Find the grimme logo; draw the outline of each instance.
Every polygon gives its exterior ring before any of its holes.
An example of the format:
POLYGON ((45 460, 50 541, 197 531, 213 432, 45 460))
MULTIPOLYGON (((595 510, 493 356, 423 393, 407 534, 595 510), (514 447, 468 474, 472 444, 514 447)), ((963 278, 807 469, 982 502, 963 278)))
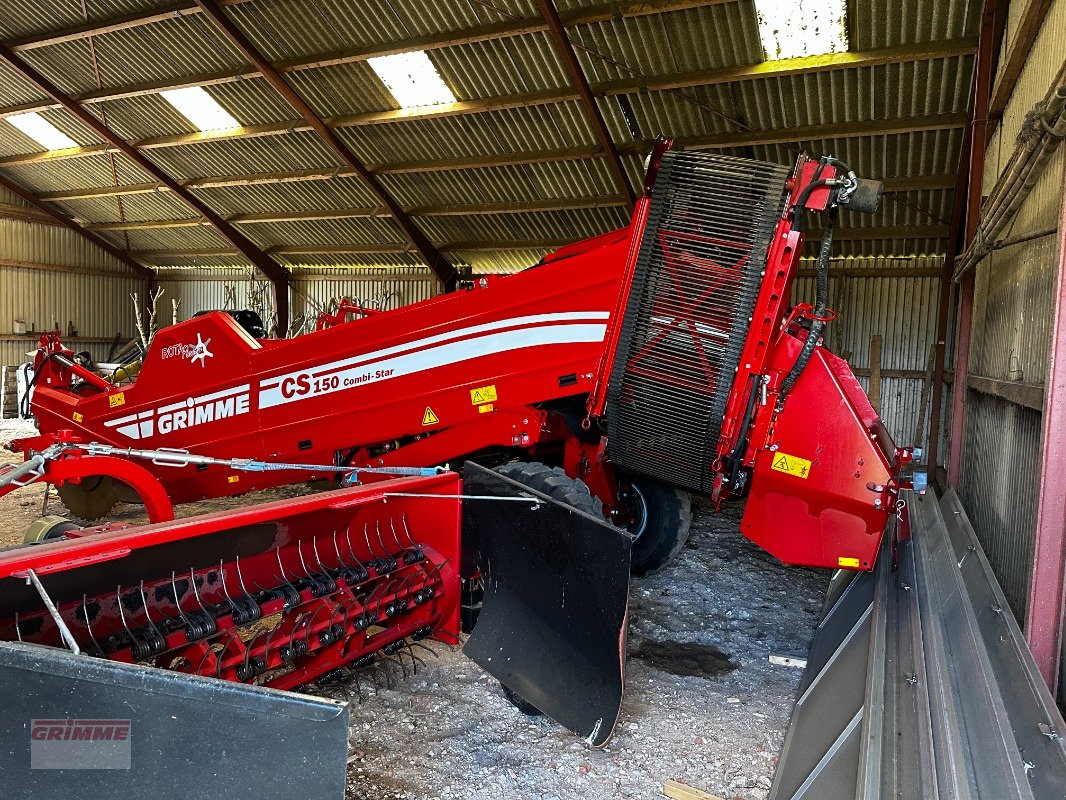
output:
POLYGON ((131 719, 32 719, 30 727, 30 769, 131 769, 131 719))

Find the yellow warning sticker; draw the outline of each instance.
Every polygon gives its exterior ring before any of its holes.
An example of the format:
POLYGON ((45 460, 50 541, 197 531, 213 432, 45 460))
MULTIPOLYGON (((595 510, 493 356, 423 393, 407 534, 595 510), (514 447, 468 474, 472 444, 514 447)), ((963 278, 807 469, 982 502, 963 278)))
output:
POLYGON ((491 412, 495 409, 493 404, 485 404, 480 406, 479 407, 479 413, 486 413, 491 412))
POLYGON ((838 557, 838 566, 842 568, 849 568, 858 569, 860 566, 860 559, 853 557, 838 557))
POLYGON ((792 475, 803 479, 807 479, 812 465, 812 461, 800 457, 786 454, 781 452, 778 452, 773 455, 772 464, 772 469, 792 475))
POLYGON ((125 401, 124 392, 119 392, 109 396, 109 408, 115 408, 124 405, 125 401))
POLYGON ((231 484, 238 483, 241 478, 237 475, 231 475, 227 477, 227 482, 231 484))
POLYGON ((438 424, 440 420, 431 407, 427 406, 422 419, 422 425, 426 426, 438 424))
POLYGON ((498 400, 496 386, 494 385, 489 385, 479 388, 470 390, 471 403, 474 405, 481 405, 487 403, 493 403, 498 400))
POLYGON ((81 423, 84 418, 82 414, 78 412, 73 412, 72 417, 73 421, 77 423, 81 423))

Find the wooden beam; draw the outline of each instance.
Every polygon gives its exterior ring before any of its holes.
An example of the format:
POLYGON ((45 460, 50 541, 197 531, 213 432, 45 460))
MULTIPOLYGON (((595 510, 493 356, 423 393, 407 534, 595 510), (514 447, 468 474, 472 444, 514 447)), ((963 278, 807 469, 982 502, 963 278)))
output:
MULTIPOLYGON (((0 268, 10 268, 24 270, 31 270, 100 276, 114 278, 126 278, 130 275, 106 269, 86 267, 78 267, 60 264, 0 258, 0 268)), ((152 277, 157 277, 153 272, 152 277)))
POLYGON ((13 204, 4 203, 0 203, 0 219, 4 219, 21 222, 58 226, 62 225, 53 216, 46 214, 35 209, 13 204))
MULTIPOLYGON (((857 267, 853 268, 830 268, 829 278, 940 278, 943 270, 931 268, 909 268, 905 267, 897 268, 866 268, 857 267)), ((817 272, 815 269, 801 268, 795 272, 797 278, 807 278, 816 277, 817 272)))
MULTIPOLYGON (((410 217, 476 216, 500 214, 518 214, 619 207, 625 202, 617 196, 597 196, 582 198, 553 199, 504 203, 474 204, 445 204, 418 206, 405 210, 410 217)), ((225 218, 231 223, 241 225, 366 218, 390 217, 389 212, 381 207, 348 208, 234 214, 225 218)), ((205 224, 201 218, 191 217, 161 220, 93 223, 84 226, 90 231, 115 231, 188 228, 205 224)))
POLYGON ((195 0, 202 13, 211 20, 237 50, 260 71, 261 75, 319 137, 343 164, 355 173, 367 189, 387 211, 402 234, 417 254, 438 278, 446 291, 453 291, 457 287, 458 271, 417 226, 372 173, 325 122, 316 113, 297 91, 291 87, 259 50, 226 14, 216 0, 195 0))
POLYGON ((1008 381, 970 374, 967 378, 967 388, 987 396, 994 397, 1019 406, 1039 412, 1044 412, 1044 386, 1040 384, 1032 384, 1008 381))
MULTIPOLYGON (((14 53, 111 33, 200 13, 192 0, 178 0, 144 11, 118 16, 104 20, 71 27, 60 31, 23 38, 7 44, 14 53)), ((606 21, 618 18, 627 18, 703 7, 727 3, 735 0, 629 0, 625 2, 610 2, 591 7, 564 12, 562 16, 567 25, 580 25, 606 21)), ((218 0, 221 6, 237 5, 250 0, 218 0)), ((522 21, 538 25, 534 30, 544 30, 544 22, 537 20, 522 21)), ((408 49, 428 49, 424 46, 408 49)))
MULTIPOLYGON (((376 45, 328 53, 321 53, 280 62, 273 66, 281 73, 298 72, 346 64, 364 62, 372 58, 417 50, 429 51, 538 33, 548 30, 547 22, 542 18, 518 18, 454 31, 414 37, 376 45)), ((143 25, 202 13, 194 1, 171 3, 164 12, 154 8, 151 12, 119 17, 110 22, 88 24, 43 37, 22 40, 8 45, 14 53, 89 37, 103 35, 143 25)), ((729 3, 736 0, 653 0, 649 2, 612 2, 586 8, 564 11, 560 15, 565 26, 576 26, 729 3)), ((260 77, 261 73, 253 68, 238 68, 160 81, 96 90, 77 95, 73 98, 83 105, 156 93, 163 90, 202 85, 215 85, 260 77)), ((45 100, 0 109, 0 116, 55 107, 45 100)), ((236 5, 248 0, 220 0, 220 6, 236 5)))
MULTIPOLYGON (((527 93, 409 109, 398 109, 325 118, 324 122, 331 128, 357 127, 489 112, 538 105, 549 105, 581 99, 581 92, 568 89, 548 89, 527 93)), ((311 129, 303 119, 246 126, 237 129, 147 137, 133 144, 140 149, 168 147, 203 142, 282 135, 294 131, 305 131, 311 129)), ((761 64, 739 68, 728 68, 681 75, 651 76, 640 81, 641 91, 666 91, 679 84, 695 86, 762 79, 773 73, 761 64)), ((898 48, 882 48, 864 52, 840 54, 849 57, 840 63, 829 61, 805 68, 806 72, 827 71, 893 62, 899 57, 898 48)), ((107 151, 107 145, 91 145, 63 151, 23 154, 0 159, 0 166, 83 157, 107 151)), ((971 40, 956 40, 929 46, 915 52, 915 60, 923 58, 946 58, 972 51, 971 40)), ((600 83, 589 88, 593 97, 633 92, 635 84, 628 80, 600 83)), ((129 96, 134 88, 73 97, 78 102, 97 102, 117 96, 129 96)), ((48 108, 50 103, 22 105, 0 109, 0 116, 48 108)), ((181 86, 222 81, 220 74, 209 74, 183 80, 181 86)), ((154 93, 171 86, 155 83, 142 90, 154 93)), ((771 65, 784 64, 795 60, 764 62, 771 65)), ((245 76, 247 71, 233 71, 233 75, 245 76)))
MULTIPOLYGON (((992 88, 988 111, 991 119, 997 120, 1001 117, 1012 95, 1051 5, 1051 0, 1028 0, 1017 21, 1016 28, 1004 55, 992 88)), ((994 131, 995 122, 991 126, 994 131)))
POLYGON ((617 188, 626 199, 628 207, 631 211, 636 201, 636 195, 628 180, 617 149, 567 33, 552 0, 537 0, 541 15, 548 24, 548 32, 556 53, 578 94, 579 100, 595 141, 606 157, 608 167, 617 188))
POLYGON ((51 97, 86 127, 181 199, 209 222, 214 228, 252 263, 273 281, 275 288, 275 309, 279 319, 278 327, 283 330, 287 329, 288 317, 287 269, 268 256, 246 237, 235 229, 195 195, 183 187, 143 154, 124 140, 35 69, 7 48, 0 44, 0 59, 36 88, 51 97))
MULTIPOLYGON (((834 231, 834 241, 867 241, 901 239, 939 239, 946 238, 950 231, 950 227, 946 225, 918 225, 914 226, 882 226, 839 228, 834 231)), ((821 230, 811 230, 806 237, 806 242, 816 242, 821 240, 822 234, 821 230)))
POLYGON ((977 41, 976 36, 916 45, 912 44, 858 51, 766 61, 711 70, 700 70, 661 76, 637 76, 593 85, 594 92, 603 95, 630 94, 647 90, 656 91, 676 90, 704 86, 886 65, 962 57, 976 53, 977 41))
POLYGON ((43 214, 52 218, 57 224, 70 230, 88 241, 150 282, 155 280, 153 271, 137 261, 128 252, 120 250, 93 232, 88 230, 60 212, 54 207, 43 201, 18 184, 3 175, 0 175, 0 186, 43 214))

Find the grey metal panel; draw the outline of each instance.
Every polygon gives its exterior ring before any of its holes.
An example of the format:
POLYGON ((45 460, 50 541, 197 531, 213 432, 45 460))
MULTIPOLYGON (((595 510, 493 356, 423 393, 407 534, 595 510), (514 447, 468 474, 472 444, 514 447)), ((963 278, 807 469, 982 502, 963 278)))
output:
POLYGON ((343 799, 345 792, 350 706, 336 701, 72 654, 56 648, 0 642, 0 687, 5 712, 0 734, 0 752, 4 753, 2 786, 9 797, 60 797, 79 800, 109 796, 119 798, 202 796, 290 800, 296 797, 343 799), (30 768, 30 721, 34 719, 130 720, 131 766, 130 770, 86 769, 34 770, 30 768))
POLYGON ((853 578, 847 591, 836 594, 816 635, 803 686, 778 764, 770 797, 832 800, 884 798, 1062 800, 1066 795, 1066 740, 1060 735, 1066 726, 1032 660, 1016 622, 1004 608, 1004 598, 956 497, 949 494, 939 505, 931 495, 919 501, 909 492, 903 494, 910 510, 912 538, 898 547, 898 569, 894 569, 891 544, 885 544, 875 572, 853 578))

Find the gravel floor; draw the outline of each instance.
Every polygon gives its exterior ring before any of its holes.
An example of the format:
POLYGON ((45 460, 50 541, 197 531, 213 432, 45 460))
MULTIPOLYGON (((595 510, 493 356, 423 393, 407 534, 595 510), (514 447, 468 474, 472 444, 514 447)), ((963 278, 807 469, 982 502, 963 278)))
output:
MULTIPOLYGON (((828 582, 829 573, 785 567, 738 535, 741 508, 734 506, 719 516, 702 506, 695 511, 692 538, 675 563, 656 576, 632 581, 627 689, 622 718, 614 738, 604 751, 593 750, 549 719, 524 717, 504 699, 496 682, 458 652, 437 644, 416 676, 404 680, 397 669, 394 689, 375 689, 369 681, 362 682, 360 704, 354 684, 346 688, 354 703, 348 783, 350 800, 458 798, 657 798, 664 781, 675 779, 726 798, 763 798, 767 793, 801 671, 769 664, 769 654, 805 655, 828 582)), ((0 546, 19 542, 27 524, 39 514, 43 491, 35 487, 0 498, 0 546)), ((181 507, 180 516, 298 494, 305 490, 296 487, 181 507)), ((33 431, 9 420, 0 422, 0 443, 33 431)), ((128 507, 118 516, 133 521, 144 518, 137 508, 128 507)), ((62 507, 53 500, 50 513, 62 513, 62 507)), ((345 689, 330 690, 343 699, 345 689)))

